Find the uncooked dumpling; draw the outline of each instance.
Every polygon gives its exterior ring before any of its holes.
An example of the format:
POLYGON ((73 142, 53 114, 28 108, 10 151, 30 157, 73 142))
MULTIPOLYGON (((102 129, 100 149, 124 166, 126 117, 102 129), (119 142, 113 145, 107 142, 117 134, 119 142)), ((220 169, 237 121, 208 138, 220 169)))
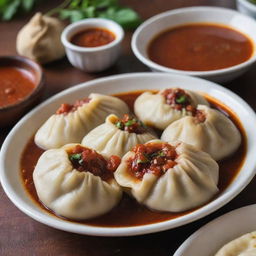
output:
POLYGON ((209 201, 218 191, 218 180, 219 168, 217 163, 206 153, 201 151, 190 145, 180 142, 169 144, 159 140, 154 140, 142 145, 138 145, 126 154, 124 156, 119 166, 114 175, 118 184, 135 197, 137 201, 154 210, 173 212, 178 212, 188 210, 201 205, 209 201))
POLYGON ((64 56, 65 55, 65 51, 60 38, 62 32, 64 28, 63 24, 56 18, 45 16, 40 13, 36 13, 31 19, 19 32, 17 38, 17 52, 21 55, 28 57, 42 64, 56 60, 64 56))
POLYGON ((174 122, 167 127, 162 134, 161 139, 165 141, 170 141, 179 140, 184 142, 195 146, 199 149, 208 153, 216 160, 219 160, 232 154, 239 146, 241 142, 241 136, 239 131, 230 119, 223 114, 219 111, 208 107, 203 105, 199 105, 196 112, 194 116, 187 116, 180 119, 174 122))
POLYGON ((105 123, 95 128, 90 132, 86 135, 82 141, 82 145, 89 146, 102 154, 107 156, 116 155, 121 157, 127 152, 134 146, 138 144, 142 144, 157 137, 141 122, 135 118, 126 114, 124 115, 123 119, 119 119, 117 116, 112 114, 107 117, 105 123))
POLYGON ((92 93, 89 97, 82 100, 78 100, 74 105, 66 104, 62 104, 61 108, 45 122, 37 132, 35 136, 35 142, 40 148, 47 149, 58 148, 66 144, 71 143, 80 143, 83 137, 91 130, 100 124, 104 122, 105 118, 112 113, 118 116, 122 116, 124 114, 129 112, 129 109, 126 103, 116 97, 92 93))
POLYGON ((255 256, 256 254, 256 231, 250 233, 248 233, 244 235, 233 240, 222 247, 215 255, 216 256, 255 256))
POLYGON ((140 95, 136 100, 134 106, 134 110, 139 119, 146 124, 157 128, 163 130, 171 123, 179 119, 184 116, 192 114, 198 104, 209 105, 205 98, 199 94, 188 90, 184 90, 177 88, 172 88, 163 90, 155 94, 151 92, 146 92, 140 95))
POLYGON ((57 214, 72 219, 85 219, 95 217, 104 214, 113 208, 121 199, 122 191, 120 187, 113 178, 113 173, 117 167, 120 161, 116 161, 116 157, 110 161, 105 159, 95 151, 77 144, 70 144, 58 149, 52 149, 45 152, 40 157, 33 173, 33 179, 38 196, 45 206, 52 210, 57 214))

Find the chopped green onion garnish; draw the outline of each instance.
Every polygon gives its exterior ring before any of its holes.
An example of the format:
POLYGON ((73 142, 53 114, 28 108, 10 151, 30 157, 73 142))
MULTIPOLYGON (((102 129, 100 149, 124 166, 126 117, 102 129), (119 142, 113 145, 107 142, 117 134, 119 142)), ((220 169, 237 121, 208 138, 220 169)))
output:
POLYGON ((184 95, 182 95, 178 98, 176 98, 176 102, 180 104, 188 102, 187 101, 187 97, 184 95))
POLYGON ((122 129, 123 127, 122 122, 120 121, 115 124, 118 129, 122 129))
POLYGON ((69 156, 70 160, 80 160, 81 158, 81 153, 76 153, 78 154, 73 154, 69 156))
POLYGON ((125 124, 125 126, 129 127, 130 126, 136 123, 136 120, 134 119, 130 120, 128 120, 125 124))

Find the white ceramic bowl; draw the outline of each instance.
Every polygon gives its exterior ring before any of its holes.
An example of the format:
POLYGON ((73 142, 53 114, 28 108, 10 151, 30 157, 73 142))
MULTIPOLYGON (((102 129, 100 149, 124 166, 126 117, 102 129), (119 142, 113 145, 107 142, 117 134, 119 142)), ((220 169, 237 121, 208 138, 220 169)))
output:
POLYGON ((254 18, 256 18, 256 4, 251 3, 249 0, 237 0, 236 2, 237 8, 240 12, 250 16, 254 18))
POLYGON ((62 33, 61 40, 65 48, 66 53, 69 60, 72 65, 84 71, 89 72, 99 72, 104 70, 108 68, 114 64, 118 58, 120 54, 121 50, 121 43, 124 36, 124 32, 121 26, 115 22, 107 19, 99 18, 91 18, 89 19, 85 19, 67 26, 62 33), (113 41, 108 44, 102 46, 96 47, 82 47, 75 45, 70 42, 71 37, 78 32, 89 28, 103 28, 108 30, 114 33, 116 37, 113 41))
POLYGON ((213 7, 190 7, 188 8, 183 8, 169 11, 155 16, 149 19, 139 26, 135 32, 132 39, 132 49, 137 58, 154 71, 173 73, 177 74, 197 76, 217 82, 225 82, 233 79, 244 73, 256 60, 256 21, 247 16, 243 15, 236 11, 230 9, 213 7), (206 23, 222 24, 226 25, 246 35, 251 39, 254 46, 254 50, 251 58, 240 64, 227 68, 210 71, 184 71, 165 67, 154 62, 148 58, 147 50, 149 42, 161 32, 173 27, 186 24, 199 23, 206 23))
POLYGON ((239 97, 227 89, 208 81, 188 76, 184 76, 160 73, 136 73, 132 74, 126 74, 102 78, 78 85, 60 93, 46 101, 37 107, 27 115, 15 126, 6 139, 2 147, 0 157, 0 177, 2 185, 7 195, 18 208, 31 217, 38 221, 58 229, 76 233, 103 236, 126 236, 150 233, 174 228, 196 220, 209 214, 224 205, 237 195, 250 181, 255 174, 254 169, 256 165, 256 135, 255 131, 256 117, 252 109, 239 97), (42 124, 59 106, 62 102, 72 102, 92 92, 110 94, 128 91, 146 89, 162 89, 170 87, 180 87, 205 93, 215 98, 227 106, 236 113, 241 122, 244 127, 248 140, 246 158, 240 172, 232 183, 217 198, 206 205, 186 215, 170 220, 158 223, 139 226, 127 227, 117 227, 113 228, 92 226, 66 221, 50 215, 31 200, 24 188, 20 175, 20 163, 21 154, 28 141, 42 124))
POLYGON ((214 256, 217 251, 223 246, 227 243, 245 234, 256 230, 256 205, 251 205, 241 208, 237 209, 226 214, 212 221, 201 228, 189 237, 178 249, 173 256, 214 256))

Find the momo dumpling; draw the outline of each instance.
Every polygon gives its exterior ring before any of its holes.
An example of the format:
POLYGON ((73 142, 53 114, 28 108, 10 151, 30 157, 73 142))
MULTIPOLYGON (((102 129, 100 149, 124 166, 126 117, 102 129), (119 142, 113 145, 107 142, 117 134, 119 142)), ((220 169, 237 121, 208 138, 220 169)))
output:
POLYGON ((126 113, 121 120, 116 115, 110 114, 106 119, 105 123, 100 125, 87 134, 82 141, 82 145, 89 146, 102 154, 107 156, 114 155, 121 157, 127 152, 134 146, 138 144, 142 144, 148 141, 156 138, 142 122, 131 116, 126 113))
POLYGON ((173 212, 178 212, 188 210, 201 205, 209 201, 219 190, 217 186, 218 182, 219 168, 218 164, 212 159, 210 155, 182 142, 178 142, 171 144, 158 140, 153 140, 144 144, 137 145, 122 158, 121 163, 114 174, 117 182, 126 191, 134 197, 139 202, 154 210, 173 212))
POLYGON ((35 136, 35 143, 40 147, 44 149, 58 148, 66 144, 71 143, 80 143, 83 137, 91 130, 100 124, 104 122, 105 118, 112 113, 121 116, 124 114, 129 112, 129 109, 126 103, 116 97, 92 93, 89 97, 82 100, 78 100, 72 105, 68 104, 64 104, 57 110, 56 114, 52 115, 40 128, 37 132, 35 136))
POLYGON ((233 240, 222 247, 215 255, 216 256, 255 256, 256 254, 256 231, 250 233, 248 233, 244 235, 233 240))
POLYGON ((163 130, 171 123, 179 119, 184 116, 189 115, 193 112, 198 104, 209 105, 204 97, 194 92, 177 88, 169 88, 161 91, 156 94, 150 92, 146 92, 140 95, 136 100, 134 104, 134 110, 139 119, 146 124, 157 128, 163 130))
POLYGON ((36 13, 26 25, 22 28, 18 34, 17 39, 17 52, 21 55, 28 57, 42 64, 46 63, 62 58, 65 54, 65 50, 61 42, 61 34, 65 26, 56 18, 45 16, 40 13, 36 13))
POLYGON ((232 154, 239 146, 241 142, 241 136, 239 131, 230 119, 223 114, 219 111, 208 107, 209 106, 199 105, 193 115, 184 117, 174 122, 167 127, 164 131, 161 137, 161 140, 171 142, 169 141, 179 140, 189 144, 193 145, 199 149, 208 153, 216 160, 219 160, 232 154))
POLYGON ((61 148, 57 149, 52 149, 45 152, 40 157, 33 173, 33 179, 38 196, 45 206, 52 210, 57 214, 70 219, 83 219, 92 218, 103 214, 111 210, 121 199, 122 191, 120 187, 114 179, 113 174, 120 162, 120 157, 113 156, 107 160, 101 155, 92 149, 83 147, 78 144, 68 144, 61 148))

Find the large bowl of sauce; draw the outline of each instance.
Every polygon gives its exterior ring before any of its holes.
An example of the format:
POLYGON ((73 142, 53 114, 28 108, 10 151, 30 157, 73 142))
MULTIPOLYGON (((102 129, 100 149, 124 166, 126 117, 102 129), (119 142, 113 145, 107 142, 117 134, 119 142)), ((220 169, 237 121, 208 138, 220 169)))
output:
POLYGON ((43 83, 42 70, 38 64, 31 60, 24 57, 14 56, 8 56, 4 57, 0 57, 0 120, 1 118, 0 127, 10 125, 18 121, 21 116, 38 100, 41 95, 43 83))
POLYGON ((132 48, 137 58, 154 71, 166 72, 196 76, 219 82, 223 82, 231 80, 245 72, 256 60, 256 36, 254 32, 256 29, 256 21, 237 12, 229 9, 212 7, 191 7, 173 10, 154 16, 142 24, 135 32, 132 39, 132 48))

